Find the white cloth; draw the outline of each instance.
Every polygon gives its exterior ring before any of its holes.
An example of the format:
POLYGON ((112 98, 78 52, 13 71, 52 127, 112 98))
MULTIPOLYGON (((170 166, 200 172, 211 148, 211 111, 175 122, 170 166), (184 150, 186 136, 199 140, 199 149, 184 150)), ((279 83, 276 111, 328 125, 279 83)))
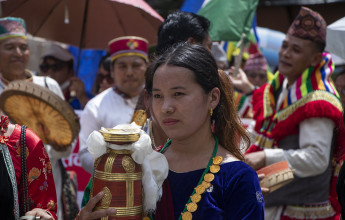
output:
POLYGON ((79 135, 80 144, 79 153, 79 158, 82 166, 87 172, 92 173, 93 169, 93 159, 88 151, 86 142, 88 137, 94 130, 98 130, 102 127, 111 128, 119 124, 126 124, 130 123, 136 104, 138 100, 138 96, 130 99, 125 99, 114 91, 112 87, 107 89, 92 99, 87 103, 81 115, 80 121, 81 129, 79 135))
MULTIPOLYGON (((69 156, 71 152, 71 147, 67 148, 66 151, 61 152, 54 150, 52 146, 47 144, 44 144, 45 148, 47 152, 51 163, 54 180, 56 190, 57 200, 57 208, 58 206, 57 215, 58 219, 64 220, 63 219, 63 213, 61 197, 62 189, 62 182, 60 166, 59 165, 58 160, 69 156)), ((59 85, 55 80, 49 77, 36 76, 31 73, 30 71, 26 70, 28 74, 32 75, 33 81, 33 83, 39 85, 48 89, 56 94, 64 100, 64 97, 59 85)), ((1 81, 0 83, 0 94, 2 93, 5 87, 3 83, 1 81)))
POLYGON ((136 125, 133 123, 130 125, 121 125, 115 126, 116 129, 129 128, 138 129, 138 132, 140 132, 140 137, 138 141, 127 145, 119 145, 107 143, 104 140, 102 135, 98 131, 94 131, 88 136, 87 143, 88 149, 92 157, 96 159, 106 153, 107 148, 118 150, 123 150, 123 149, 132 151, 131 156, 136 163, 142 165, 142 173, 143 171, 142 181, 144 193, 144 211, 154 211, 156 208, 156 204, 162 195, 162 185, 164 181, 167 177, 169 172, 168 163, 164 155, 153 150, 152 147, 150 137, 136 125))
POLYGON ((280 94, 279 95, 278 100, 276 106, 276 110, 278 111, 281 105, 284 100, 284 99, 288 94, 288 86, 287 84, 288 82, 286 78, 283 81, 282 86, 282 90, 280 94))

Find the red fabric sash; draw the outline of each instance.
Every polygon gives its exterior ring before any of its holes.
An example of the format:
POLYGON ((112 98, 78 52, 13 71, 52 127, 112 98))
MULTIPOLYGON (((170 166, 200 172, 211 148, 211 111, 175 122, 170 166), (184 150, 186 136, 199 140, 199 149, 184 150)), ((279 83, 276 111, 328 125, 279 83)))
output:
POLYGON ((153 219, 157 219, 158 220, 162 219, 167 220, 174 220, 174 210, 173 206, 172 197, 170 189, 170 187, 168 179, 166 179, 163 184, 163 192, 161 200, 157 203, 157 206, 155 214, 153 215, 153 219))
MULTIPOLYGON (((162 219, 167 220, 173 220, 175 219, 174 215, 174 211, 172 198, 169 181, 168 182, 168 177, 164 182, 162 187, 163 191, 162 196, 160 200, 157 204, 156 211, 153 216, 153 219, 157 219, 158 220, 162 219)), ((163 145, 156 147, 155 151, 160 152, 164 145, 163 145)))

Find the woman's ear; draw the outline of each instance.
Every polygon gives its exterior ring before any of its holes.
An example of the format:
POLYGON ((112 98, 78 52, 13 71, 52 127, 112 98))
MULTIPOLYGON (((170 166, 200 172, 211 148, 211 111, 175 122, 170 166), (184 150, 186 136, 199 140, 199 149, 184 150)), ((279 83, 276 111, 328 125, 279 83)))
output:
POLYGON ((220 91, 218 87, 216 87, 212 89, 209 93, 209 100, 210 108, 214 109, 218 106, 220 99, 220 91))
POLYGON ((193 37, 189 37, 187 40, 188 43, 193 44, 197 44, 198 43, 193 37))

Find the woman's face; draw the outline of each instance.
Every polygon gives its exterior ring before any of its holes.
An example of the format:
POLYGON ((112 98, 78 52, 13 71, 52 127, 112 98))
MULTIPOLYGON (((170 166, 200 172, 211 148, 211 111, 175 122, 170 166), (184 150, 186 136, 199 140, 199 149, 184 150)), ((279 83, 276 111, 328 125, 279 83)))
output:
POLYGON ((176 66, 162 65, 156 71, 153 79, 152 100, 152 105, 154 116, 157 121, 168 137, 174 139, 184 139, 196 133, 201 129, 210 129, 210 117, 209 113, 210 109, 214 104, 212 101, 212 92, 206 94, 201 86, 195 81, 193 72, 186 68, 176 66))

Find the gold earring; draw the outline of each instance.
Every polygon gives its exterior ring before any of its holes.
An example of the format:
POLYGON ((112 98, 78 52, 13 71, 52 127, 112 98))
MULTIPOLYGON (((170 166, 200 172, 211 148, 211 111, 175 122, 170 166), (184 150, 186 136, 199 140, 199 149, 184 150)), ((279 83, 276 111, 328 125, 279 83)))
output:
POLYGON ((212 117, 213 113, 213 109, 211 107, 210 112, 210 117, 212 117))

